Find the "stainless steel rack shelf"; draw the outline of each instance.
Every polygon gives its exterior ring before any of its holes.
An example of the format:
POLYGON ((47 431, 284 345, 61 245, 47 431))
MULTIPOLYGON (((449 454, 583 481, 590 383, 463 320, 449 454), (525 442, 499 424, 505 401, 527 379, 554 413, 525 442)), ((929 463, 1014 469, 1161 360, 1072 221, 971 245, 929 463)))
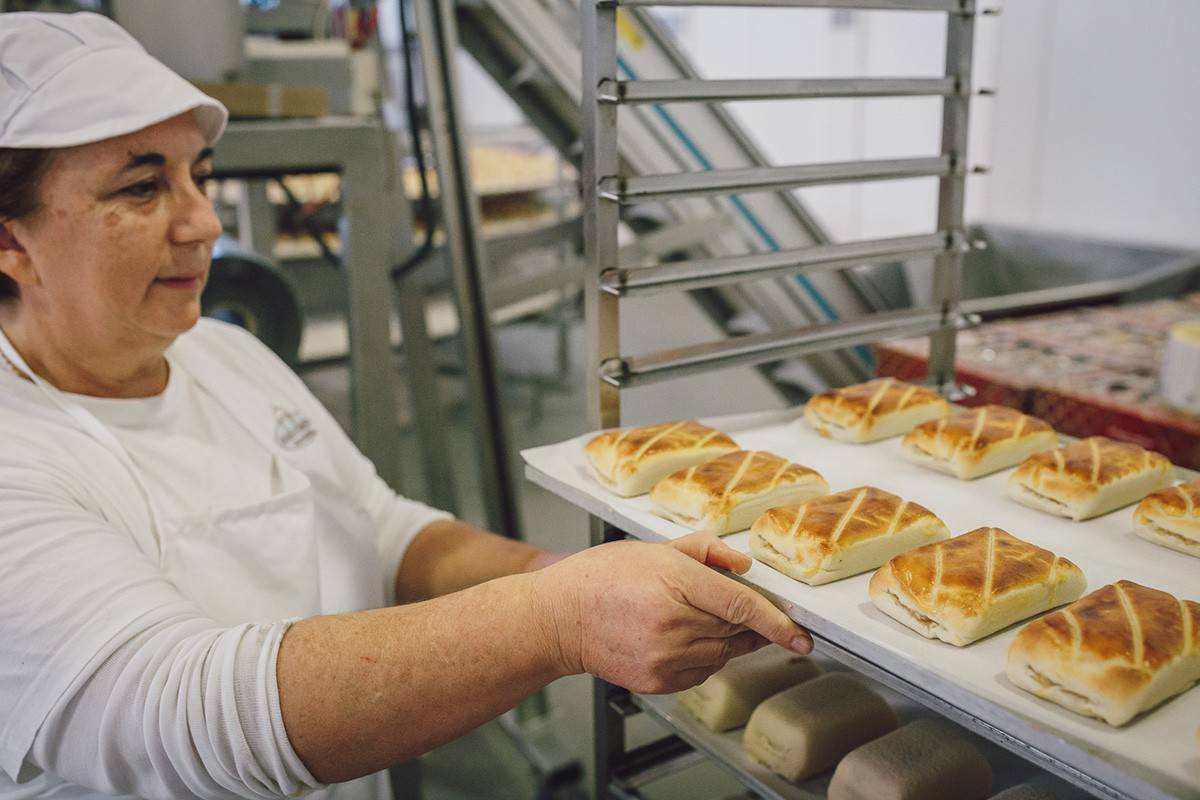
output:
POLYGON ((952 78, 888 78, 838 79, 690 80, 651 80, 606 82, 599 87, 598 99, 601 103, 628 104, 704 102, 710 103, 755 100, 856 98, 948 96, 960 93, 958 82, 952 78))
MULTIPOLYGON (((961 264, 966 245, 963 220, 975 16, 992 12, 969 0, 584 0, 581 4, 583 68, 583 174, 589 418, 595 430, 620 426, 622 389, 733 366, 758 364, 901 336, 931 335, 929 383, 952 394, 956 332, 979 321, 960 302, 961 264), (944 13, 947 31, 944 75, 932 78, 858 78, 739 80, 625 80, 617 68, 617 9, 648 6, 798 7, 903 10, 944 13), (942 97, 942 134, 938 154, 917 158, 711 170, 668 174, 621 174, 618 143, 619 106, 847 97, 924 97, 942 97), (832 244, 643 266, 621 263, 617 238, 621 206, 706 196, 785 192, 804 186, 935 177, 939 196, 935 231, 924 235, 832 244), (933 257, 934 288, 931 306, 703 343, 654 353, 631 355, 620 350, 621 302, 628 298, 847 269, 866 263, 933 257)), ((640 750, 632 767, 625 743, 624 719, 640 707, 663 720, 681 739, 722 762, 732 757, 700 739, 651 700, 631 698, 625 690, 597 681, 594 694, 597 797, 637 797, 642 782, 678 763, 679 741, 665 741, 659 749, 640 750)), ((1051 750, 1004 735, 968 712, 884 670, 851 649, 823 641, 830 655, 1086 790, 1113 799, 1133 796, 1055 759, 1051 750)), ((624 534, 592 508, 592 544, 621 538, 624 534)), ((766 798, 803 796, 752 778, 747 785, 766 798)))
POLYGON ((601 291, 622 297, 644 296, 664 292, 705 288, 755 278, 771 277, 781 274, 807 274, 856 266, 866 262, 934 256, 944 253, 956 245, 953 234, 939 233, 923 235, 823 245, 748 255, 673 262, 651 267, 621 267, 603 272, 599 278, 601 291))
POLYGON ((781 167, 745 168, 631 177, 605 176, 599 182, 600 198, 624 204, 721 194, 734 194, 761 191, 777 191, 816 185, 918 178, 923 177, 948 177, 954 175, 956 166, 951 156, 797 165, 781 167))

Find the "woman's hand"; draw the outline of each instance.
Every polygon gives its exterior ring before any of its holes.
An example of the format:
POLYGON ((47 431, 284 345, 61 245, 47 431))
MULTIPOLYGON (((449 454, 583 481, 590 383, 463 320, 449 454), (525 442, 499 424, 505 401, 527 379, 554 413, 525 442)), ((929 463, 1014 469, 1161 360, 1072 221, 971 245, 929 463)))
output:
POLYGON ((744 574, 753 562, 709 534, 693 534, 663 545, 626 541, 597 546, 543 569, 534 576, 552 653, 563 674, 589 672, 605 680, 641 693, 669 693, 696 685, 721 668, 729 660, 774 642, 803 655, 812 650, 812 638, 762 595, 712 570, 713 566, 744 574))

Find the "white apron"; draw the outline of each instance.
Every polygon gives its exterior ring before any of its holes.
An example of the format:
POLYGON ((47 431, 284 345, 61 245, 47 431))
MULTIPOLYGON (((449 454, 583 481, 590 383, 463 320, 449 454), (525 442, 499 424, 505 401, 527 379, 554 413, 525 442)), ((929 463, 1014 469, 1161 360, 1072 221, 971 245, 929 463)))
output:
MULTIPOLYGON (((159 542, 159 565, 167 578, 220 624, 269 623, 287 619, 381 607, 385 602, 371 518, 328 478, 306 450, 314 433, 303 418, 276 405, 253 384, 235 377, 202 348, 180 339, 171 350, 172 362, 187 373, 273 455, 280 477, 280 492, 269 499, 246 505, 164 519, 131 457, 108 426, 62 392, 36 375, 0 330, 0 351, 41 389, 49 400, 125 465, 146 502, 159 542)), ((315 798, 391 798, 386 772, 308 796, 315 798)))

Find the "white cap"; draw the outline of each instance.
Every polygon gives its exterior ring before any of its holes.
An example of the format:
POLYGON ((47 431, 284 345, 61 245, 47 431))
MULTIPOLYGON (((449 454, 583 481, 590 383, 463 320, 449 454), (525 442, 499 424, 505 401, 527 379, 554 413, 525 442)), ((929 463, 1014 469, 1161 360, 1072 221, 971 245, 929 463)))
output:
POLYGON ((13 12, 0 13, 0 148, 54 148, 80 145, 131 133, 191 110, 209 146, 221 136, 229 114, 222 104, 199 90, 148 54, 133 37, 108 18, 88 12, 70 14, 13 12))

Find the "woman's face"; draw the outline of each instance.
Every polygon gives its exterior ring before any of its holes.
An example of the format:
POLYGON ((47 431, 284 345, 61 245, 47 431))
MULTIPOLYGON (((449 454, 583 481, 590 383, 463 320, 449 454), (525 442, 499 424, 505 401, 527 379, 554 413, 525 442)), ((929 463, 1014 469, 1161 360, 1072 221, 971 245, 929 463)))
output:
POLYGON ((203 189, 211 170, 211 154, 190 112, 131 134, 55 152, 41 185, 41 208, 28 218, 7 224, 21 252, 18 262, 6 261, 20 286, 20 314, 35 314, 55 331, 77 341, 139 344, 154 340, 170 340, 191 328, 200 316, 200 296, 207 279, 212 247, 222 228, 203 189))

